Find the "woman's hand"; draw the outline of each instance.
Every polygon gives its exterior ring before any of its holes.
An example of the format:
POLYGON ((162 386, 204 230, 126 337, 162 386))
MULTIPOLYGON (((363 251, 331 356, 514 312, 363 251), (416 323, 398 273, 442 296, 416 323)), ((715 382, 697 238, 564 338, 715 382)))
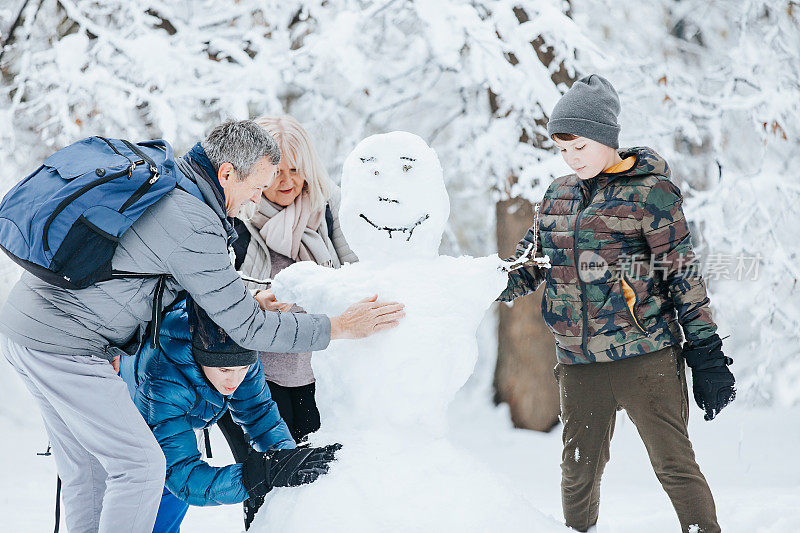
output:
POLYGON ((270 289, 256 291, 254 296, 262 310, 273 311, 287 311, 293 307, 294 303, 285 303, 277 302, 275 295, 270 289))
POLYGON ((352 305, 340 315, 331 318, 331 339, 355 339, 367 337, 375 333, 396 327, 401 319, 405 316, 404 305, 396 302, 377 302, 378 295, 374 295, 352 305))

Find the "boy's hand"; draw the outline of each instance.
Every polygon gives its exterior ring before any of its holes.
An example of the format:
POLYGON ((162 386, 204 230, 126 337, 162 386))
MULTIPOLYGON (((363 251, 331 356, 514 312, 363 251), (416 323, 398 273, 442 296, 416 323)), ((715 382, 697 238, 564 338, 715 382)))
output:
POLYGON ((693 369, 693 395, 699 407, 705 411, 704 419, 708 421, 713 419, 726 406, 736 398, 735 379, 727 366, 730 358, 726 358, 725 365, 717 367, 702 369, 693 369))
POLYGON ((736 398, 735 378, 728 368, 733 362, 731 358, 724 355, 722 351, 722 341, 716 333, 709 338, 694 344, 687 342, 682 349, 682 355, 688 365, 692 369, 693 381, 693 395, 699 407, 705 411, 705 420, 712 420, 721 410, 736 398))
POLYGON ((250 497, 262 497, 274 487, 291 487, 311 483, 329 470, 329 463, 335 460, 335 453, 341 448, 341 444, 334 444, 323 447, 313 448, 299 448, 259 452, 251 451, 242 466, 242 471, 245 487, 250 497))
POLYGON ((503 261, 499 268, 504 272, 510 272, 525 267, 536 266, 542 268, 551 268, 551 265, 549 256, 539 257, 534 257, 532 258, 523 256, 518 259, 506 261, 503 261))

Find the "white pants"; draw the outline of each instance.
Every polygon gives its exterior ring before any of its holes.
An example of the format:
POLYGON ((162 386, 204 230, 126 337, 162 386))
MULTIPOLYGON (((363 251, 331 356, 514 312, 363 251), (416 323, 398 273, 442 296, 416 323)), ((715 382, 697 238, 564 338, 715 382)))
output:
POLYGON ((151 533, 164 486, 166 464, 160 446, 133 403, 126 386, 108 361, 99 357, 63 355, 28 349, 0 335, 0 349, 20 375, 39 405, 62 483, 62 498, 66 525, 70 533, 109 532, 151 533))

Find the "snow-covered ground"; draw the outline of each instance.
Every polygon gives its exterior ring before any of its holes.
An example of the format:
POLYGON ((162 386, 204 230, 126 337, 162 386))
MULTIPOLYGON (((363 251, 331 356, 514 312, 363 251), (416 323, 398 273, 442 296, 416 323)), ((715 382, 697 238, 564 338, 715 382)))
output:
MULTIPOLYGON (((796 448, 800 438, 800 408, 783 410, 749 409, 732 404, 713 422, 704 421, 700 410, 693 405, 689 429, 698 461, 714 493, 721 527, 724 532, 786 533, 800 531, 800 468, 796 448)), ((560 485, 560 426, 550 434, 512 429, 504 408, 492 409, 474 401, 454 403, 451 415, 453 438, 508 477, 511 483, 545 513, 561 519, 560 485)), ((598 533, 667 532, 679 531, 679 524, 669 501, 653 473, 644 447, 633 424, 623 411, 618 414, 610 461, 603 477, 598 533)))
MULTIPOLYGON (((786 533, 800 530, 800 462, 797 458, 797 446, 800 441, 800 408, 771 410, 746 408, 734 403, 713 422, 704 422, 698 408, 691 412, 690 431, 699 462, 715 495, 722 528, 727 533, 786 533)), ((489 465, 545 514, 561 519, 559 487, 560 429, 548 434, 512 429, 505 408, 492 408, 485 395, 485 388, 467 387, 457 398, 450 412, 450 440, 469 450, 477 460, 489 465)), ((0 388, 3 392, 0 410, 0 531, 37 532, 51 530, 53 522, 53 506, 56 474, 52 458, 35 456, 48 442, 36 405, 4 359, 0 357, 0 388)), ((599 533, 622 533, 647 531, 651 533, 678 531, 678 522, 649 465, 645 451, 633 425, 623 412, 619 415, 609 463, 603 481, 599 533)), ((241 507, 237 506, 190 508, 182 530, 193 532, 237 532, 242 530, 241 507)), ((215 464, 231 460, 222 436, 216 430, 211 433, 215 464)))

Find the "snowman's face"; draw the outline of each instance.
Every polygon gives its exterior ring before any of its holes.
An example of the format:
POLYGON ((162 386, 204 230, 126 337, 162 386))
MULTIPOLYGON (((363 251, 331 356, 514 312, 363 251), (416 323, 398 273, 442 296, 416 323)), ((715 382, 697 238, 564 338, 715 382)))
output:
POLYGON ((362 141, 345 160, 342 178, 342 201, 339 216, 342 230, 350 246, 360 259, 400 258, 436 255, 449 214, 449 200, 444 184, 441 165, 435 152, 418 136, 405 132, 393 132, 368 137, 362 141))

